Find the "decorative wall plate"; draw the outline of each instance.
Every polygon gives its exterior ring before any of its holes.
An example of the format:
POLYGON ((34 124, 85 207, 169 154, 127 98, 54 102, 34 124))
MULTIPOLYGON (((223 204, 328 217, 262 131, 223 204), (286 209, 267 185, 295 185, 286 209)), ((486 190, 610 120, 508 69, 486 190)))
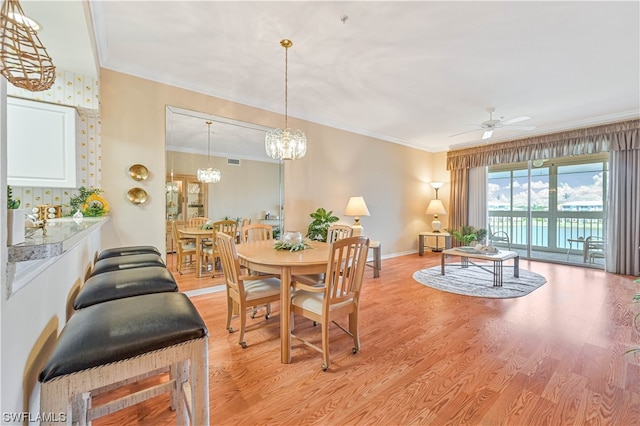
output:
POLYGON ((128 192, 128 198, 131 203, 136 204, 141 204, 145 202, 146 202, 148 196, 146 191, 142 188, 136 187, 135 188, 131 188, 128 192))
POLYGON ((149 171, 148 171, 147 167, 141 164, 133 164, 129 169, 129 173, 132 178, 137 181, 143 181, 147 179, 149 175, 149 171))

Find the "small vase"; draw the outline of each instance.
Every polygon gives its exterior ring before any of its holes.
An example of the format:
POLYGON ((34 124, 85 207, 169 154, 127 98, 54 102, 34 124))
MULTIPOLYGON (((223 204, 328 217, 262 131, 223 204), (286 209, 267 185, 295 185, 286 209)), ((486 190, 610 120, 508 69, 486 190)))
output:
POLYGON ((80 224, 83 220, 83 216, 82 212, 78 209, 73 215, 73 219, 76 224, 80 224))
POLYGON ((25 210, 21 209, 7 209, 7 245, 9 246, 19 244, 25 242, 25 210))

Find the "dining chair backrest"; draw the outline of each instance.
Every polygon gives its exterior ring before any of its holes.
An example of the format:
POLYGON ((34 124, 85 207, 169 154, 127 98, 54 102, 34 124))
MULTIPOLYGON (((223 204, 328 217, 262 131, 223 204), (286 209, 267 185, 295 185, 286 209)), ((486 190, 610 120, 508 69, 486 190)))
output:
POLYGON ((198 227, 204 225, 208 220, 208 218, 202 217, 193 217, 188 220, 188 226, 191 227, 198 227))
POLYGON ((271 225, 263 224, 250 224, 242 227, 241 232, 241 242, 245 243, 248 242, 256 241, 273 240, 273 228, 271 225))
POLYGON ((358 304, 360 290, 364 273, 370 241, 367 237, 359 236, 345 238, 331 243, 329 256, 329 260, 325 277, 325 293, 323 311, 328 312, 329 306, 343 302, 352 299, 358 304))
POLYGON ((216 233, 215 242, 218 251, 227 289, 232 294, 244 299, 244 287, 242 281, 239 279, 240 275, 240 266, 235 245, 235 239, 228 234, 220 232, 221 233, 216 233))
POLYGON ((212 224, 212 226, 214 233, 214 238, 217 233, 223 233, 235 238, 237 234, 237 229, 238 223, 234 220, 220 220, 222 221, 217 221, 212 224))
POLYGON ((328 227, 326 243, 330 243, 346 238, 353 236, 353 229, 350 225, 346 225, 335 224, 328 227))
POLYGON ((246 218, 246 217, 242 219, 240 227, 241 227, 241 229, 246 226, 251 224, 251 218, 246 218))

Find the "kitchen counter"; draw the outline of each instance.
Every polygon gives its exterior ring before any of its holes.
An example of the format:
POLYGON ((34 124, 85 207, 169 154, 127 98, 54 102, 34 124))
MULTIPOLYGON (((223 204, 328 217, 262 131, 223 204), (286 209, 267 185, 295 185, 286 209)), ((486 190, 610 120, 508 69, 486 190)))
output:
POLYGON ((42 229, 38 229, 30 236, 25 238, 25 242, 8 247, 8 259, 9 263, 21 262, 51 258, 62 254, 71 248, 87 234, 108 221, 109 216, 97 218, 87 217, 78 223, 72 218, 63 218, 51 219, 47 221, 47 233, 44 237, 42 229))

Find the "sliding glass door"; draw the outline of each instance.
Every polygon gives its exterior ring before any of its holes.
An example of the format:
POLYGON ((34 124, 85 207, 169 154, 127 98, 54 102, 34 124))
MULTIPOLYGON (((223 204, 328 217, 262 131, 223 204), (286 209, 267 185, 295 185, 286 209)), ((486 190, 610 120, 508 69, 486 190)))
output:
POLYGON ((608 158, 606 154, 588 155, 493 166, 489 168, 487 201, 489 234, 508 235, 508 241, 501 240, 498 245, 508 245, 526 258, 599 267, 604 266, 604 224, 608 158))

